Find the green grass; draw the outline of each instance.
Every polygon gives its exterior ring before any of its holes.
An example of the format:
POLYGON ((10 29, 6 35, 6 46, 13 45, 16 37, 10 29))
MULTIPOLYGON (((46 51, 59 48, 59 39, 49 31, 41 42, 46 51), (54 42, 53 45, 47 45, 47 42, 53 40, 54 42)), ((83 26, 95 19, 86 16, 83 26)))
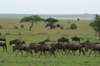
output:
MULTIPOLYGON (((23 51, 23 53, 24 57, 21 57, 21 52, 19 52, 17 57, 15 56, 16 54, 16 52, 13 52, 12 46, 9 46, 9 41, 15 39, 21 39, 26 41, 26 44, 29 44, 35 42, 37 43, 46 39, 47 39, 45 36, 45 35, 40 36, 36 35, 37 36, 33 35, 34 36, 30 35, 5 35, 5 36, 7 40, 7 44, 8 52, 4 52, 2 51, 2 47, 0 47, 0 59, 1 57, 0 61, 0 65, 3 66, 7 65, 8 66, 34 66, 32 65, 37 66, 45 66, 43 65, 50 66, 68 66, 66 65, 71 66, 81 66, 79 65, 84 66, 98 66, 100 65, 100 61, 99 59, 100 57, 96 57, 96 59, 93 51, 91 55, 89 56, 91 57, 87 57, 89 53, 90 52, 86 52, 86 56, 83 56, 82 52, 80 56, 78 56, 79 52, 80 51, 76 51, 75 56, 73 54, 71 55, 65 56, 67 55, 62 55, 62 53, 58 53, 56 56, 56 58, 54 58, 53 54, 50 58, 43 56, 45 55, 41 55, 40 58, 38 58, 39 54, 40 53, 37 53, 36 57, 34 53, 32 58, 31 55, 26 57, 25 58, 26 52, 23 51)), ((87 39, 83 40, 83 41, 81 39, 81 43, 82 42, 86 41, 88 39, 91 39, 89 38, 86 37, 92 37, 90 38, 92 39, 90 40, 94 40, 95 36, 88 35, 86 36, 79 36, 87 39)), ((57 43, 57 39, 63 36, 50 36, 49 40, 50 39, 55 40, 57 43)), ((70 36, 69 38, 70 42, 72 42, 70 36)), ((96 41, 100 42, 99 40, 96 41)), ((47 56, 49 56, 48 54, 47 56)), ((55 52, 56 54, 56 51, 55 52)))
MULTIPOLYGON (((86 52, 86 56, 83 56, 82 52, 80 56, 78 56, 79 52, 80 51, 76 51, 75 56, 73 54, 71 55, 65 56, 67 55, 62 55, 62 53, 58 53, 55 59, 53 55, 49 58, 44 56, 45 55, 41 55, 40 59, 39 57, 38 59, 39 53, 37 53, 36 57, 34 53, 32 58, 31 56, 29 56, 25 57, 26 53, 26 52, 23 51, 23 53, 24 57, 21 57, 21 52, 19 52, 17 58, 16 56, 16 52, 13 52, 13 50, 12 46, 9 46, 9 41, 16 39, 18 39, 25 40, 26 44, 35 43, 41 42, 42 41, 46 39, 48 39, 55 40, 57 43, 57 39, 62 37, 66 37, 69 38, 69 42, 73 43, 72 42, 71 37, 76 36, 83 38, 85 39, 80 41, 82 42, 81 43, 89 39, 92 40, 97 41, 95 42, 100 42, 100 40, 96 39, 97 37, 96 38, 94 30, 90 27, 87 25, 92 21, 90 20, 82 20, 78 22, 79 21, 74 20, 70 20, 70 22, 69 24, 67 20, 59 20, 59 22, 58 23, 62 25, 63 27, 64 25, 64 30, 62 30, 59 28, 57 28, 52 30, 51 31, 49 27, 47 28, 43 27, 45 26, 45 23, 43 22, 38 23, 34 23, 32 30, 33 31, 29 31, 29 29, 30 23, 23 23, 19 23, 20 19, 8 19, 0 18, 0 24, 5 27, 2 29, 0 29, 0 31, 2 34, 2 36, 5 36, 7 41, 6 40, 8 51, 9 52, 3 52, 3 50, 1 46, 0 49, 0 66, 99 66, 100 64, 100 57, 96 57, 96 59, 93 51, 90 56, 91 57, 87 57, 89 53, 90 52, 86 52), (78 30, 66 30, 66 27, 68 27, 73 23, 74 23, 78 26, 77 29, 78 30), (13 27, 14 25, 20 27, 17 29, 13 29, 13 27), (21 29, 20 26, 22 24, 25 26, 24 29, 21 29), (6 33, 10 33, 10 35, 5 35, 6 33), (21 35, 18 34, 21 33, 21 35)), ((56 51, 55 52, 56 54, 56 51)))

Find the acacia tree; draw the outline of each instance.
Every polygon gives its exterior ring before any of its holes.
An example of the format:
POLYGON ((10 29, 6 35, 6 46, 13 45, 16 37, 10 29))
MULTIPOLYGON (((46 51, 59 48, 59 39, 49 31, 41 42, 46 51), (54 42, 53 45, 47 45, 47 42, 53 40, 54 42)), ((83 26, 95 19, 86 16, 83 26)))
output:
POLYGON ((99 40, 100 38, 100 16, 99 15, 95 15, 97 16, 93 19, 95 20, 88 25, 91 26, 96 32, 97 33, 99 34, 99 40))
MULTIPOLYGON (((59 27, 57 26, 58 24, 57 25, 53 25, 56 23, 54 22, 58 22, 58 20, 50 17, 50 18, 45 19, 45 22, 48 22, 45 27, 51 26, 50 27, 50 29, 54 29, 55 27, 59 27)), ((59 26, 60 26, 61 25, 59 25, 59 26)))
POLYGON ((33 22, 37 23, 37 21, 42 21, 43 20, 40 16, 36 15, 32 15, 32 16, 25 17, 20 20, 20 24, 22 22, 30 22, 31 24, 29 31, 31 31, 31 29, 33 26, 33 22))

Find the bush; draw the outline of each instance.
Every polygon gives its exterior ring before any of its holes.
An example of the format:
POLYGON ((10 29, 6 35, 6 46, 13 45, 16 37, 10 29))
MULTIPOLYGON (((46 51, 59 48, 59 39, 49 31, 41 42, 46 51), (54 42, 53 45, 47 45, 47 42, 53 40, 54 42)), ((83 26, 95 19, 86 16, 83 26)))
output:
POLYGON ((18 29, 18 27, 16 26, 14 26, 14 29, 18 29))
POLYGON ((77 20, 78 21, 80 21, 79 17, 77 20))
POLYGON ((4 27, 0 25, 0 29, 2 29, 4 27))
POLYGON ((57 23, 56 27, 60 27, 59 23, 58 25, 57 23))
POLYGON ((67 27, 66 30, 67 30, 71 27, 67 27))
POLYGON ((18 34, 19 35, 21 35, 20 31, 18 34))
POLYGON ((72 25, 71 23, 70 29, 73 30, 75 29, 76 31, 77 26, 73 23, 72 25))
POLYGON ((70 21, 67 22, 70 23, 70 21))
POLYGON ((62 31, 64 27, 62 26, 60 28, 62 31))
POLYGON ((19 26, 22 28, 24 28, 24 25, 19 26))

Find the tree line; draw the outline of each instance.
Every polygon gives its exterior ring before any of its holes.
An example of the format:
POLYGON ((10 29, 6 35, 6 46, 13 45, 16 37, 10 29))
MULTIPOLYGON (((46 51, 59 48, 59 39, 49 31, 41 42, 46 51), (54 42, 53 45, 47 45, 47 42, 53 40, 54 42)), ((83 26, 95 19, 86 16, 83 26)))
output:
MULTIPOLYGON (((58 20, 54 18, 49 17, 49 18, 46 19, 42 18, 38 15, 31 15, 33 16, 23 17, 20 21, 20 23, 25 22, 30 22, 31 24, 30 28, 29 29, 30 32, 32 27, 33 27, 33 23, 37 23, 38 22, 43 21, 48 24, 45 25, 45 27, 50 27, 51 30, 56 28, 60 27, 60 29, 63 29, 64 27, 58 24, 55 25, 56 22, 58 22, 58 20)), ((77 26, 73 23, 72 25, 71 23, 70 29, 72 29, 72 30, 77 28, 77 26)), ((23 27, 22 25, 21 27, 23 27)), ((67 27, 66 29, 68 29, 67 27)), ((68 21, 68 23, 69 23, 69 22, 68 21)))

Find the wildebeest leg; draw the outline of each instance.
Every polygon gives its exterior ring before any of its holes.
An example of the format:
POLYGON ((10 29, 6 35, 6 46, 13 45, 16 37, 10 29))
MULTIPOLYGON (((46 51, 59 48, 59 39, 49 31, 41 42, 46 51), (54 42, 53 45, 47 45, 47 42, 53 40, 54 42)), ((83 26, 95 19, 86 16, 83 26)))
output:
POLYGON ((88 57, 89 57, 92 51, 93 50, 91 50, 88 57))
POLYGON ((73 49, 72 52, 71 51, 70 56, 73 52, 73 49))
POLYGON ((32 50, 28 50, 29 53, 30 51, 30 53, 33 58, 33 54, 32 50))
POLYGON ((79 57, 81 53, 81 49, 79 49, 79 57))
POLYGON ((95 51, 95 58, 96 56, 96 49, 95 51))
POLYGON ((65 54, 63 55, 66 55, 67 51, 68 50, 65 50, 65 54))
POLYGON ((63 52, 61 48, 61 52, 63 56, 63 52))
POLYGON ((21 49, 22 58, 23 56, 22 50, 21 49))
POLYGON ((49 51, 50 53, 49 59, 50 57, 52 54, 53 53, 49 51))
POLYGON ((67 54, 67 57, 70 52, 70 48, 67 54))
POLYGON ((5 48, 3 45, 3 53, 5 48))
POLYGON ((25 57, 28 55, 28 50, 27 53, 25 57))
POLYGON ((99 58, 100 51, 98 52, 98 56, 99 58))
POLYGON ((43 51, 45 56, 47 57, 45 51, 43 51))
POLYGON ((16 57, 17 55, 20 50, 16 53, 16 57))
POLYGON ((42 52, 41 50, 39 57, 37 58, 39 58, 42 53, 42 52))
POLYGON ((74 56, 75 56, 75 52, 76 50, 73 51, 74 56))
POLYGON ((84 56, 85 56, 85 53, 83 49, 80 51, 82 51, 84 56))
POLYGON ((7 53, 7 46, 5 46, 6 50, 7 53))

